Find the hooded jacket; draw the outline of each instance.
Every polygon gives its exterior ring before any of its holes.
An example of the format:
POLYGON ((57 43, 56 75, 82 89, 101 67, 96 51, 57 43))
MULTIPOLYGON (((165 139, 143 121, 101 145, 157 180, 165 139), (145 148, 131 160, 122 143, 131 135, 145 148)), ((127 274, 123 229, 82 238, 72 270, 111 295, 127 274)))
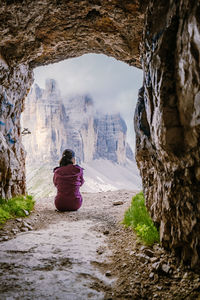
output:
POLYGON ((82 204, 82 197, 79 190, 80 186, 84 183, 83 174, 83 170, 80 166, 71 164, 68 164, 70 165, 59 167, 54 169, 54 173, 53 182, 57 189, 57 194, 55 198, 55 204, 56 208, 60 211, 66 211, 75 210, 79 209, 82 204))

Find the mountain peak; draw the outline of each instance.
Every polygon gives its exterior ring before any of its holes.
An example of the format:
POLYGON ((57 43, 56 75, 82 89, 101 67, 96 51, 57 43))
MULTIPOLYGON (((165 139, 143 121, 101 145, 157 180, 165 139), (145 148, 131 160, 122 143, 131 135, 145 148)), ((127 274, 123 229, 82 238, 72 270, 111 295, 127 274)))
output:
POLYGON ((58 89, 58 85, 56 81, 56 80, 48 78, 47 78, 45 82, 45 90, 51 93, 58 89))
MULTIPOLYGON (((77 162, 88 162, 97 159, 103 158, 119 164, 125 164, 127 158, 131 158, 130 148, 126 150, 127 145, 126 138, 127 127, 125 122, 119 113, 109 114, 97 113, 95 109, 93 100, 90 95, 78 95, 68 98, 61 97, 57 82, 53 79, 47 79, 46 82, 45 90, 40 89, 36 84, 34 87, 34 92, 31 96, 32 101, 27 101, 23 125, 29 124, 30 130, 35 133, 23 142, 27 151, 30 162, 34 159, 38 161, 42 160, 55 161, 59 158, 65 148, 72 148, 76 153, 77 162), (34 122, 30 124, 30 118, 34 116, 34 122), (37 100, 34 96, 38 98, 37 100)), ((30 95, 29 93, 28 100, 30 95)))
POLYGON ((46 78, 45 84, 45 88, 43 92, 43 98, 44 98, 50 101, 50 102, 54 101, 59 102, 61 97, 60 94, 60 92, 57 81, 53 79, 49 78, 47 80, 46 78))

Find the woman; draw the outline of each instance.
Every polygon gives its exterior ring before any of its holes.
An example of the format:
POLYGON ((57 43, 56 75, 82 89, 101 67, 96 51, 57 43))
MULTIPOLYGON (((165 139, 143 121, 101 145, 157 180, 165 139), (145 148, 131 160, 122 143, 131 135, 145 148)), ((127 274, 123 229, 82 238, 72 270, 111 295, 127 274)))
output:
POLYGON ((80 186, 82 186, 84 182, 83 175, 83 169, 79 166, 75 164, 75 152, 69 149, 66 149, 63 153, 62 157, 59 164, 61 166, 54 168, 54 173, 53 182, 57 189, 57 194, 55 198, 55 204, 56 208, 60 211, 73 211, 77 210, 81 207, 82 203, 82 197, 79 190, 80 186))

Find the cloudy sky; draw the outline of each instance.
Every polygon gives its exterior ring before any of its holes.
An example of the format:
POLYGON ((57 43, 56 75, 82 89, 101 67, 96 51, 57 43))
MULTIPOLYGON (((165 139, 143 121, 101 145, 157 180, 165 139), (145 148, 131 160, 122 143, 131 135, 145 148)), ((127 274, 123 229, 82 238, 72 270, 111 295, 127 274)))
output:
POLYGON ((53 78, 57 80, 62 95, 89 94, 93 99, 98 109, 107 113, 111 113, 120 112, 127 124, 128 128, 128 141, 134 148, 134 139, 133 118, 137 97, 138 90, 142 85, 142 71, 136 68, 131 67, 124 63, 104 55, 88 54, 80 57, 66 60, 59 63, 49 65, 37 68, 34 71, 35 82, 42 88, 44 88, 46 78, 53 78))

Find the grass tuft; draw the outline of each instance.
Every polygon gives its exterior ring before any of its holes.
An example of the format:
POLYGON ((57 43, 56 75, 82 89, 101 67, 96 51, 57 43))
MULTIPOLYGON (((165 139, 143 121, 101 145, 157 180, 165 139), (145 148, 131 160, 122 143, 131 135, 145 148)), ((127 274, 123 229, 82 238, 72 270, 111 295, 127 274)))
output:
POLYGON ((143 192, 139 193, 133 197, 132 202, 130 207, 125 213, 123 223, 126 227, 131 227, 136 233, 139 238, 143 243, 147 245, 151 245, 156 242, 159 242, 159 233, 152 220, 149 214, 145 205, 145 201, 144 197, 143 192))
POLYGON ((28 196, 17 196, 8 200, 0 198, 0 224, 6 223, 5 222, 9 219, 11 219, 17 217, 24 217, 27 215, 27 211, 29 214, 30 212, 33 208, 35 203, 32 196, 26 195, 28 196))

